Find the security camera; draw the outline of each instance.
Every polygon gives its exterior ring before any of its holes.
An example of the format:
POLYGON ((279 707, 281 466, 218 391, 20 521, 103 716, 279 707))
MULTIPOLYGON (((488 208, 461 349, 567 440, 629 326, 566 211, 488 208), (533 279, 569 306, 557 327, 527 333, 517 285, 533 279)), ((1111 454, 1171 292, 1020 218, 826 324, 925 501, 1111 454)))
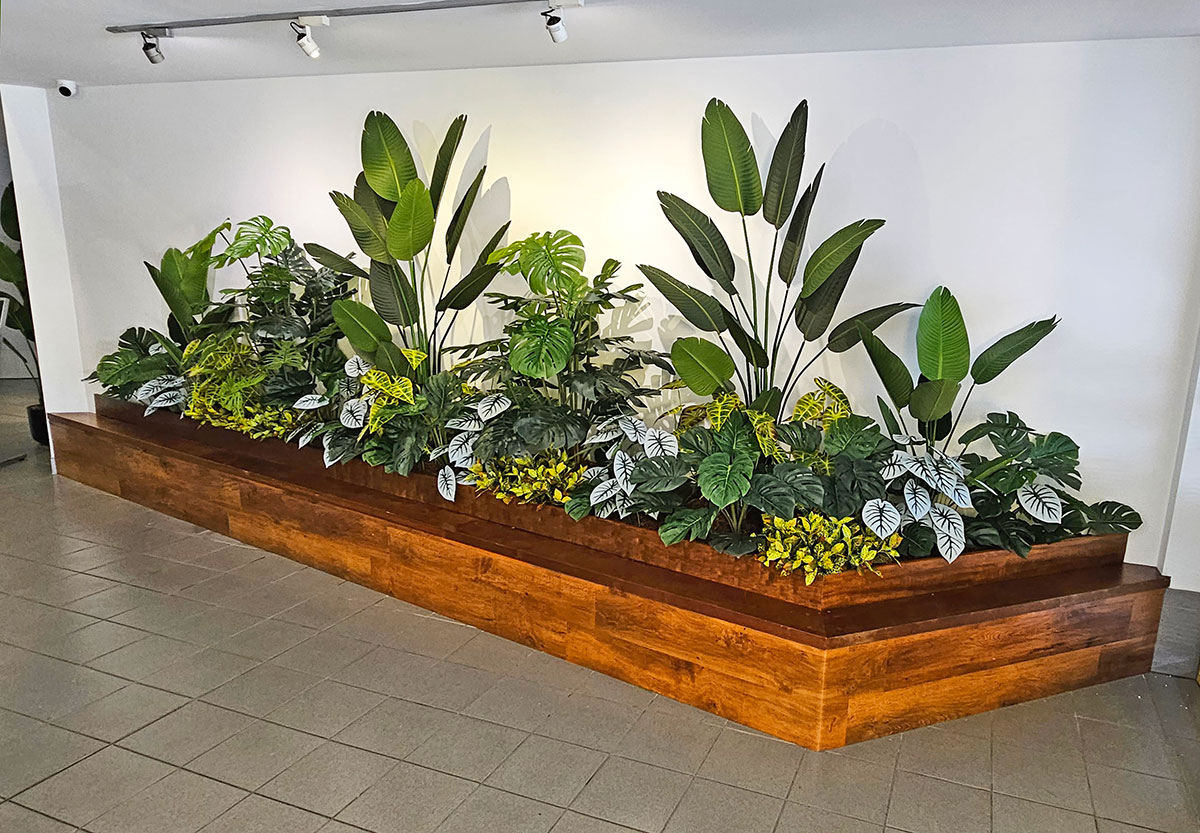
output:
POLYGON ((74 97, 78 92, 78 86, 76 82, 69 80, 58 80, 56 83, 56 89, 60 95, 67 98, 74 97))

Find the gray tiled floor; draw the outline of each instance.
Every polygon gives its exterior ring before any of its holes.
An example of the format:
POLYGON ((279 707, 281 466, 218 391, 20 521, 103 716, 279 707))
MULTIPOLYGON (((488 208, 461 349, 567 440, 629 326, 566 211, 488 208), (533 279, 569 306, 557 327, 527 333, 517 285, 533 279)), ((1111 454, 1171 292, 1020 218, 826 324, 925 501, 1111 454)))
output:
MULTIPOLYGON (((975 833, 1123 833, 1200 830, 1200 687, 1187 678, 1153 674, 824 753, 803 750, 708 715, 48 474, 46 454, 33 448, 29 461, 0 470, 0 826, 2 833, 318 833, 629 833, 975 833)), ((1196 642, 1186 641, 1195 599, 1173 593, 1157 668, 1186 674, 1196 642)), ((0 384, 0 450, 24 444, 22 397, 0 384)))

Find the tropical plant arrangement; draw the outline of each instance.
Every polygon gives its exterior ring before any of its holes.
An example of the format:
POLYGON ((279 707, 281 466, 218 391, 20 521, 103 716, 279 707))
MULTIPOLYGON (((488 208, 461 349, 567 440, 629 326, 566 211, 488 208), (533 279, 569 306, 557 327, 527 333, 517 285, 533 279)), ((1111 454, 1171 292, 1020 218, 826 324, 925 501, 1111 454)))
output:
POLYGON ((172 249, 147 270, 170 310, 164 331, 128 329, 92 375, 110 394, 252 436, 322 444, 326 466, 359 459, 398 475, 428 472, 444 498, 453 501, 464 484, 503 500, 560 507, 576 520, 592 515, 655 528, 665 545, 697 541, 811 582, 823 575, 937 554, 951 562, 967 548, 1006 548, 1024 556, 1032 546, 1076 535, 1128 531, 1141 524, 1137 512, 1122 504, 1079 500, 1078 446, 1061 433, 1035 431, 1012 412, 990 414, 953 441, 973 389, 993 380, 1055 328, 1056 318, 1020 327, 972 359, 965 324, 953 294, 939 286, 925 303, 886 303, 830 325, 865 241, 884 221, 857 220, 812 248, 805 242, 822 170, 800 194, 808 109, 802 101, 781 135, 764 179, 744 130, 727 105, 713 100, 702 121, 701 142, 709 192, 717 206, 737 216, 745 246, 745 268, 739 268, 715 221, 679 197, 659 192, 661 210, 726 301, 646 264, 640 271, 703 336, 681 336, 666 354, 636 343, 626 328, 642 304, 641 284, 621 285, 616 259, 589 270, 583 242, 568 230, 538 232, 507 244, 508 222, 493 233, 474 259, 463 260, 460 244, 485 173, 474 173, 445 226, 445 270, 434 264, 434 228, 466 116, 453 121, 426 182, 399 128, 381 112, 368 115, 361 140, 362 171, 352 195, 332 195, 370 267, 315 243, 297 247, 288 229, 260 216, 232 228, 227 222, 186 250, 172 249), (796 390, 817 357, 861 344, 883 382, 878 422, 855 409, 839 385, 818 376, 807 393, 796 390), (917 307, 916 377, 875 331, 893 316, 917 307), (449 343, 458 312, 486 303, 504 319, 496 336, 467 345, 449 343), (211 297, 211 272, 239 264, 245 286, 211 297), (766 258, 751 247, 747 219, 761 214, 775 240, 766 258), (795 334, 824 346, 804 362, 790 349, 795 334))
POLYGON ((32 315, 29 304, 28 285, 25 267, 13 184, 9 183, 0 197, 0 227, 6 236, 18 244, 16 249, 0 243, 0 297, 9 299, 8 321, 0 321, 0 326, 6 325, 22 337, 26 350, 22 351, 4 335, 3 346, 11 350, 22 363, 37 389, 38 403, 27 407, 31 436, 45 446, 49 441, 46 426, 44 401, 32 315))

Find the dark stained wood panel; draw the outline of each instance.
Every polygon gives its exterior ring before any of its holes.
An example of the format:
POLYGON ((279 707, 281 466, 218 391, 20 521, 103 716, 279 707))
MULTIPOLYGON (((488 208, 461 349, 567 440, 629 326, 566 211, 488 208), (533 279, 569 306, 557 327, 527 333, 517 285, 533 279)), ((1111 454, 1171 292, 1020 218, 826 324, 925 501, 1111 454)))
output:
POLYGON ((57 415, 51 417, 59 473, 530 646, 814 749, 834 747, 1148 670, 1166 581, 1153 568, 1121 564, 1125 536, 1076 540, 1040 549, 1029 563, 982 552, 952 581, 938 574, 953 568, 932 559, 889 568, 884 576, 835 576, 818 596, 794 588, 804 583, 772 575, 770 583, 731 574, 723 564, 752 564, 721 556, 685 566, 621 549, 643 540, 594 531, 620 525, 606 522, 575 538, 541 520, 564 515, 536 510, 517 520, 491 515, 498 502, 481 495, 463 507, 426 493, 419 479, 388 477, 366 466, 324 469, 319 457, 276 443, 262 443, 169 417, 141 422, 106 403, 121 416, 57 415))

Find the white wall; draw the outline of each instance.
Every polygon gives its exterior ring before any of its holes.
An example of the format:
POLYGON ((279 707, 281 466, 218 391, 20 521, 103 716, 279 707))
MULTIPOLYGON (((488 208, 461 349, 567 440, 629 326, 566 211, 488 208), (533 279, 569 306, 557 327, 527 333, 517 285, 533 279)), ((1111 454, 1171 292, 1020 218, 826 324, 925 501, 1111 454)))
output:
MULTIPOLYGON (((1059 313, 1065 322, 1042 347, 972 399, 975 412, 1011 407, 1039 429, 1065 431, 1082 445, 1085 498, 1121 498, 1141 510, 1147 525, 1131 540, 1131 561, 1160 561, 1200 318, 1196 272, 1200 158, 1200 39, 1172 39, 941 49, 95 88, 50 104, 85 365, 110 349, 123 326, 160 324, 166 314, 140 262, 158 257, 167 245, 188 245, 221 220, 265 213, 292 227, 298 237, 350 251, 353 242, 325 192, 352 187, 362 118, 370 108, 390 112, 429 162, 448 120, 461 111, 471 115, 464 151, 487 129, 489 178, 506 177, 489 198, 487 234, 510 201, 515 233, 565 226, 581 234, 597 267, 608 255, 623 260, 632 279, 636 262, 653 263, 689 280, 699 273, 656 207, 655 189, 669 189, 709 209, 698 146, 700 116, 710 95, 725 98, 768 147, 800 97, 811 101, 807 179, 821 160, 828 162, 811 236, 819 237, 858 217, 885 217, 889 224, 869 243, 841 309, 842 315, 892 300, 921 300, 940 282, 951 286, 962 301, 976 348, 1031 319, 1059 313)), ((869 412, 879 385, 859 351, 824 369, 869 412)), ((682 330, 656 297, 644 334, 660 336, 682 330)), ((1176 575, 1200 590, 1200 557, 1178 562, 1176 575)), ((906 344, 916 323, 891 323, 883 334, 894 345, 906 344)), ((741 232, 721 218, 732 242, 741 232)))

